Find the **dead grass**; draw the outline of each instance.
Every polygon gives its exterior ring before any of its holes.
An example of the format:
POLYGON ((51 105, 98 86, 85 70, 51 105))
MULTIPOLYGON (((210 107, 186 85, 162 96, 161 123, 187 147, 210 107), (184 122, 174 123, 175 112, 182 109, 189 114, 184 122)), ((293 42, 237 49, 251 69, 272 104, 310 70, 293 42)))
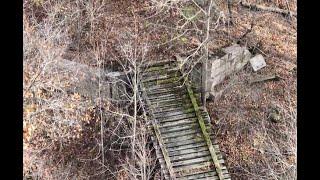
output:
MULTIPOLYGON (((181 17, 178 10, 184 6, 180 2, 173 9, 163 5, 164 1, 128 1, 124 0, 114 1, 58 1, 44 0, 37 4, 32 0, 25 0, 24 5, 24 35, 23 86, 24 105, 23 135, 24 179, 148 179, 152 178, 159 179, 159 169, 154 160, 154 153, 149 143, 147 149, 144 145, 150 141, 142 123, 138 125, 137 138, 137 160, 133 161, 127 155, 130 144, 131 123, 127 116, 111 114, 109 110, 118 110, 109 100, 93 99, 68 90, 77 85, 81 76, 57 69, 49 69, 60 56, 94 67, 111 67, 120 62, 126 67, 127 57, 122 48, 129 43, 139 47, 146 45, 148 49, 145 57, 151 59, 171 58, 175 54, 183 54, 194 49, 199 39, 199 32, 194 28, 198 24, 184 20, 178 21, 181 17), (101 163, 101 121, 105 122, 104 127, 105 164, 101 163), (176 28, 187 22, 184 30, 176 28), (137 162, 143 162, 149 165, 145 166, 137 162), (106 114, 101 118, 100 113, 106 114), (139 41, 132 41, 138 37, 139 41)), ((233 8, 235 26, 222 25, 212 33, 213 40, 209 50, 214 51, 239 39, 250 27, 251 21, 256 21, 252 31, 239 41, 265 56, 268 66, 255 74, 249 67, 231 77, 222 84, 220 90, 228 86, 220 100, 207 104, 214 124, 214 129, 222 151, 226 153, 227 164, 233 179, 294 179, 296 166, 296 25, 295 19, 288 21, 284 16, 262 12, 253 12, 242 8, 235 3, 233 8), (246 83, 253 75, 270 73, 277 72, 283 79, 276 82, 267 82, 250 85, 246 83), (267 119, 272 109, 278 109, 281 119, 279 123, 273 123, 267 119)), ((263 1, 262 4, 281 7, 286 1, 263 1)), ((219 5, 226 12, 226 4, 219 0, 219 5)), ((290 9, 295 10, 295 3, 290 2, 290 9)))

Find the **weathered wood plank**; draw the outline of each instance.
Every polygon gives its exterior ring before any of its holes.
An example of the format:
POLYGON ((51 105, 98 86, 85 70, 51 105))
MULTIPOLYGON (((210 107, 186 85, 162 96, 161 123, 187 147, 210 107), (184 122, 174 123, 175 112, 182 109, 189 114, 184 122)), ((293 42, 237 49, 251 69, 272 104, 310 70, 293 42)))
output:
POLYGON ((183 95, 173 94, 169 94, 171 95, 166 95, 152 98, 151 100, 150 98, 148 99, 152 102, 151 103, 161 102, 167 100, 174 100, 179 99, 180 99, 180 98, 185 100, 183 101, 190 101, 190 98, 189 100, 188 95, 183 95))
POLYGON ((157 118, 160 123, 168 122, 177 121, 183 119, 191 118, 195 118, 195 114, 193 113, 189 113, 187 114, 182 114, 170 117, 171 118, 167 117, 164 118, 160 117, 157 118))
POLYGON ((196 133, 194 134, 190 134, 177 137, 163 138, 163 140, 165 144, 168 143, 174 143, 178 141, 184 141, 191 140, 195 140, 195 141, 199 139, 203 139, 202 134, 200 133, 196 133))
POLYGON ((200 128, 198 126, 197 130, 196 128, 192 129, 188 129, 183 131, 177 131, 169 133, 161 133, 161 135, 164 139, 168 138, 179 137, 183 136, 188 135, 199 133, 201 132, 200 128))
POLYGON ((177 147, 185 145, 191 145, 189 144, 196 146, 195 144, 201 142, 206 142, 204 141, 206 140, 202 139, 198 138, 200 139, 193 139, 189 140, 181 141, 170 143, 166 143, 166 146, 168 150, 173 147, 177 147))
POLYGON ((194 113, 194 109, 186 109, 182 111, 172 111, 164 112, 154 113, 156 118, 160 119, 167 118, 172 118, 170 117, 174 118, 176 116, 186 115, 188 113, 194 113))
POLYGON ((176 125, 169 127, 161 127, 160 125, 160 131, 162 134, 163 135, 170 134, 168 133, 176 132, 185 131, 191 129, 199 129, 199 125, 195 122, 197 120, 193 120, 195 121, 193 123, 185 124, 181 124, 177 126, 176 125))
POLYGON ((141 69, 145 68, 144 69, 151 67, 158 66, 171 65, 170 68, 173 64, 174 65, 178 62, 174 59, 165 59, 165 60, 149 61, 148 62, 141 65, 140 66, 141 69))
POLYGON ((195 179, 200 180, 209 180, 207 179, 213 180, 217 180, 221 179, 217 176, 207 176, 209 177, 197 178, 195 179))
POLYGON ((149 90, 154 90, 166 88, 180 88, 181 86, 181 82, 176 82, 164 84, 158 84, 154 82, 150 83, 143 83, 141 84, 146 84, 146 87, 147 85, 149 90))
POLYGON ((180 179, 183 180, 181 179, 193 180, 202 178, 211 177, 207 179, 219 179, 219 177, 218 177, 216 172, 214 171, 210 171, 208 172, 202 172, 194 174, 193 174, 179 178, 176 179, 180 179))
POLYGON ((141 78, 142 79, 147 77, 151 77, 160 75, 165 74, 169 74, 176 73, 176 70, 179 69, 174 67, 172 68, 168 68, 164 70, 166 71, 154 71, 144 72, 143 70, 143 72, 139 74, 141 78))
POLYGON ((185 99, 176 98, 178 99, 174 100, 169 100, 165 102, 157 103, 152 104, 152 108, 153 106, 157 111, 157 109, 170 108, 186 107, 190 108, 191 101, 189 101, 185 99))
POLYGON ((170 154, 169 156, 172 162, 174 162, 188 160, 197 158, 210 156, 210 153, 208 149, 207 151, 203 151, 186 154, 173 156, 170 157, 170 154))
POLYGON ((181 104, 179 105, 174 106, 158 107, 155 111, 155 113, 166 112, 182 111, 186 109, 191 109, 192 105, 191 104, 187 104, 183 105, 181 104))
POLYGON ((149 99, 151 103, 157 101, 155 102, 168 99, 175 99, 179 96, 176 94, 175 94, 169 93, 171 94, 157 95, 159 96, 149 97, 149 99))
POLYGON ((159 122, 160 124, 160 128, 163 128, 161 129, 169 127, 177 126, 185 124, 193 123, 197 121, 196 120, 194 116, 193 118, 182 118, 175 121, 165 121, 159 122))
POLYGON ((158 84, 150 86, 147 87, 149 88, 145 91, 154 91, 159 89, 170 88, 174 89, 174 88, 178 89, 183 87, 181 83, 179 82, 172 82, 174 83, 162 84, 158 84))
POLYGON ((143 83, 152 82, 164 81, 168 79, 175 79, 176 77, 180 77, 175 73, 171 74, 161 74, 151 77, 149 77, 140 81, 143 83))
POLYGON ((160 166, 162 170, 163 176, 164 174, 165 179, 169 179, 169 172, 167 168, 166 167, 165 161, 163 155, 160 150, 160 146, 159 148, 158 143, 154 136, 155 136, 154 132, 152 137, 151 135, 151 139, 152 141, 156 152, 157 158, 159 161, 160 166))
POLYGON ((176 162, 172 162, 173 168, 177 167, 178 166, 183 166, 195 164, 205 162, 211 162, 212 160, 211 156, 204 156, 206 157, 202 157, 188 160, 180 161, 176 162))
POLYGON ((195 170, 198 170, 198 172, 209 171, 207 170, 212 170, 213 163, 209 161, 204 161, 206 162, 202 162, 195 164, 188 165, 184 166, 176 167, 174 169, 177 175, 177 177, 182 177, 186 175, 196 173, 197 171, 195 170))
POLYGON ((156 106, 165 105, 169 103, 176 102, 176 103, 181 102, 182 103, 186 101, 185 99, 181 98, 177 98, 175 99, 169 99, 153 102, 152 101, 151 106, 156 106))
POLYGON ((186 92, 185 88, 179 87, 172 87, 170 88, 160 88, 152 90, 150 90, 146 91, 147 95, 150 96, 154 96, 158 94, 174 93, 183 94, 187 93, 186 92))
POLYGON ((186 92, 185 90, 178 88, 180 89, 176 88, 178 89, 168 89, 165 91, 166 90, 156 91, 152 91, 147 93, 147 96, 150 97, 155 97, 171 94, 175 94, 177 96, 181 96, 185 94, 186 92))
MULTIPOLYGON (((207 171, 194 173, 188 174, 190 175, 186 175, 183 177, 179 177, 176 179, 191 179, 193 180, 205 177, 211 177, 215 176, 215 178, 219 179, 219 177, 218 177, 216 172, 214 170, 211 170, 207 171)), ((222 171, 226 176, 227 172, 226 170, 225 170, 222 171)))
POLYGON ((209 153, 208 148, 207 146, 201 146, 199 147, 193 147, 188 149, 178 150, 173 151, 169 151, 169 157, 174 156, 179 156, 181 155, 195 153, 197 152, 208 151, 209 153))

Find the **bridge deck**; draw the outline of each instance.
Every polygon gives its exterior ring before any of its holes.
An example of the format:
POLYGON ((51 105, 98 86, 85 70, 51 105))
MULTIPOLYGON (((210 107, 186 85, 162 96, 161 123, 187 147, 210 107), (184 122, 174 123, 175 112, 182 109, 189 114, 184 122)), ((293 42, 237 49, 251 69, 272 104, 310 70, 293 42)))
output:
POLYGON ((172 61, 165 61, 146 66, 143 70, 139 89, 143 99, 149 117, 152 121, 153 135, 153 139, 156 152, 165 179, 230 179, 230 176, 224 163, 224 161, 218 146, 211 135, 211 127, 210 118, 207 112, 199 107, 199 94, 194 93, 188 81, 186 81, 177 67, 176 62, 172 61))

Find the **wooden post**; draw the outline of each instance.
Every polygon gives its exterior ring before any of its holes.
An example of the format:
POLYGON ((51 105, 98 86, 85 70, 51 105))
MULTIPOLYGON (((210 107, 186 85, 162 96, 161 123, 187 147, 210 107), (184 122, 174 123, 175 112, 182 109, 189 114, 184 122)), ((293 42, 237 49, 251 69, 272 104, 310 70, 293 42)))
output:
MULTIPOLYGON (((206 107, 206 79, 207 73, 206 75, 207 67, 207 56, 203 58, 202 62, 202 66, 201 71, 202 71, 201 76, 202 83, 201 88, 201 99, 204 110, 206 107)), ((205 49, 207 49, 206 47, 205 49)))
POLYGON ((201 81, 202 79, 201 95, 201 99, 203 108, 206 109, 206 92, 207 86, 206 88, 207 75, 207 71, 208 55, 208 43, 210 28, 210 16, 212 1, 209 0, 205 0, 205 3, 203 3, 203 9, 207 10, 206 21, 206 26, 204 26, 204 30, 203 41, 208 41, 204 44, 203 54, 202 65, 202 76, 201 81), (209 1, 210 1, 210 5, 209 6, 209 1))

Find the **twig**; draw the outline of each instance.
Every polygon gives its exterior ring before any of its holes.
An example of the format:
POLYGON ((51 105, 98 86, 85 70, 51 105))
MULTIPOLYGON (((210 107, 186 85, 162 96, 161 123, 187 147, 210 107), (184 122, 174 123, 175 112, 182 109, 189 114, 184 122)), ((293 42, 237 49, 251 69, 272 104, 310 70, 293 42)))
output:
POLYGON ((275 74, 270 74, 272 75, 268 75, 261 77, 255 78, 251 80, 250 79, 250 84, 251 84, 264 81, 273 80, 279 80, 280 78, 279 76, 275 74))
POLYGON ((241 0, 240 4, 245 7, 253 10, 260 10, 272 12, 279 13, 285 15, 291 15, 296 17, 297 15, 296 13, 291 11, 278 8, 262 6, 262 5, 253 4, 242 1, 241 0))
POLYGON ((229 22, 232 26, 233 25, 233 21, 232 18, 233 20, 232 14, 231 5, 232 7, 231 0, 227 0, 227 4, 229 15, 229 22))

